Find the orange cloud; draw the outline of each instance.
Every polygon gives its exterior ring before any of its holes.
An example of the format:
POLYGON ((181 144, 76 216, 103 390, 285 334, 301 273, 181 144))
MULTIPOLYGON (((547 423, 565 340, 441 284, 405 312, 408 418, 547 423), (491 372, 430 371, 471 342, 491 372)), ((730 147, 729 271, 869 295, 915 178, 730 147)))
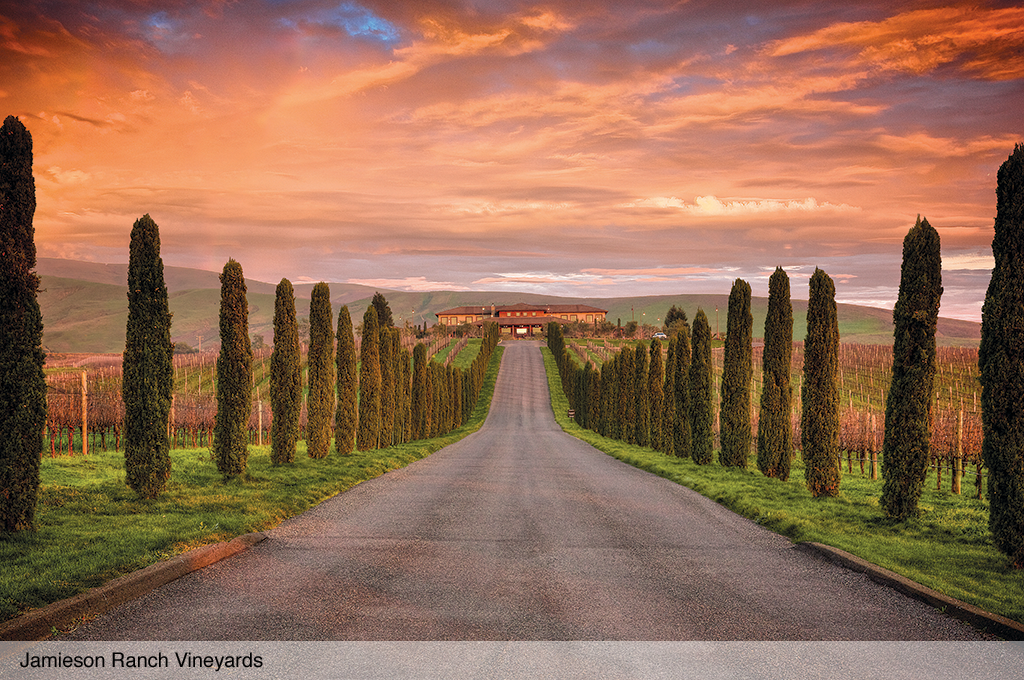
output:
POLYGON ((858 50, 858 60, 864 65, 885 70, 922 74, 947 64, 957 64, 959 69, 976 73, 982 77, 994 80, 1005 80, 1024 77, 1024 7, 980 8, 972 6, 962 6, 910 11, 876 22, 856 22, 835 24, 809 34, 775 41, 768 48, 767 53, 778 57, 845 46, 858 50))

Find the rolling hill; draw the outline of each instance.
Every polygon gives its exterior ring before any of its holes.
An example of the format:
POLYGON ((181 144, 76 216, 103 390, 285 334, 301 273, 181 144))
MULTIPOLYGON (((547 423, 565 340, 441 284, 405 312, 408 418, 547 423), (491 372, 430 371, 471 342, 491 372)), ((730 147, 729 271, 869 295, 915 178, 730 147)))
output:
MULTIPOLYGON (((41 278, 39 299, 44 321, 44 345, 49 352, 121 353, 127 319, 127 264, 101 264, 39 257, 37 271, 41 278)), ((681 306, 692 321, 698 307, 704 309, 714 330, 725 331, 728 290, 719 295, 672 295, 607 298, 570 298, 504 291, 478 292, 447 291, 411 292, 380 289, 388 301, 397 325, 411 323, 434 325, 438 311, 459 306, 528 303, 581 303, 608 309, 608 320, 624 324, 631 320, 658 326, 671 305, 681 306)), ((219 342, 219 273, 179 267, 164 268, 172 317, 172 340, 194 346, 210 346, 219 342)), ((844 342, 871 344, 892 343, 892 312, 886 309, 839 304, 840 335, 844 342)), ((247 280, 251 335, 262 335, 266 343, 271 343, 276 284, 247 280)), ((341 305, 348 305, 354 323, 358 324, 376 289, 354 284, 330 283, 331 296, 335 317, 341 305)), ((937 342, 946 345, 977 346, 980 340, 980 323, 940 318, 937 342)), ((801 339, 805 336, 806 300, 794 300, 794 338, 801 339)), ((295 284, 297 313, 307 317, 312 283, 295 284)), ((752 301, 755 338, 760 335, 766 313, 768 299, 756 297, 752 301)))

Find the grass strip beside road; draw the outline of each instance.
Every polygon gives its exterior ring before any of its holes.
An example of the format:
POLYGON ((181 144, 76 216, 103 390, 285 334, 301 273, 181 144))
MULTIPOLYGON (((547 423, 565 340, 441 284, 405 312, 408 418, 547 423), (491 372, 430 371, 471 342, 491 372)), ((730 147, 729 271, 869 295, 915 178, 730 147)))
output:
POLYGON ((556 364, 547 348, 542 348, 554 415, 565 431, 613 457, 687 487, 795 542, 812 541, 839 548, 944 594, 1016 621, 1024 622, 1024 570, 1013 570, 1007 558, 994 547, 988 527, 988 501, 935 489, 934 475, 930 476, 920 503, 921 517, 903 522, 887 520, 879 505, 881 480, 873 481, 857 472, 843 474, 839 498, 813 498, 804 483, 804 469, 800 457, 794 460, 790 480, 784 482, 761 474, 752 455, 747 469, 725 468, 716 462, 703 466, 646 448, 603 437, 567 418, 568 402, 562 390, 556 364))
POLYGON ((294 464, 275 466, 270 462, 270 446, 250 446, 247 474, 226 483, 217 470, 209 449, 176 449, 172 451, 172 475, 165 491, 156 500, 140 500, 124 483, 124 453, 94 452, 87 456, 43 458, 36 520, 37 530, 0 535, 0 621, 74 595, 141 568, 201 546, 268 529, 364 481, 405 466, 467 436, 481 427, 489 409, 504 347, 498 346, 492 357, 476 409, 468 422, 446 436, 343 456, 333 453, 319 461, 308 457, 304 440, 299 442, 294 464))

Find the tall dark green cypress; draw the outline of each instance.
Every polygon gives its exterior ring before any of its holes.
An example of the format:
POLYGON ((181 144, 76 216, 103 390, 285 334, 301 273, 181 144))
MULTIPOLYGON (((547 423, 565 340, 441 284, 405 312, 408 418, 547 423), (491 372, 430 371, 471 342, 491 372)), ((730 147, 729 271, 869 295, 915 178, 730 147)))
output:
POLYGON ((392 445, 392 441, 397 403, 396 396, 397 381, 395 372, 396 368, 395 345, 392 341, 392 336, 398 334, 395 330, 384 326, 380 331, 380 339, 381 393, 381 426, 379 442, 379 448, 385 448, 392 445))
POLYGON ((659 451, 664 448, 662 427, 664 416, 664 371, 661 340, 655 337, 650 343, 647 393, 649 408, 649 435, 647 445, 659 451))
POLYGON ((737 279, 733 284, 728 303, 727 332, 724 355, 723 374, 721 388, 720 436, 721 442, 720 461, 725 466, 746 468, 752 444, 751 386, 752 376, 752 333, 751 288, 745 280, 737 279))
POLYGON ((311 295, 309 319, 310 327, 310 341, 308 355, 307 436, 307 449, 309 457, 316 459, 326 458, 330 451, 333 419, 336 406, 335 383, 334 333, 329 285, 323 281, 315 285, 311 295))
POLYGON ((429 436, 430 427, 429 423, 430 415, 428 389, 428 368, 427 347, 422 343, 416 343, 413 352, 412 394, 411 416, 412 422, 412 438, 416 440, 423 439, 429 436))
POLYGON ((641 342, 634 350, 634 396, 636 404, 635 411, 635 422, 634 443, 640 446, 648 446, 650 421, 648 385, 649 359, 647 349, 641 342))
POLYGON ((248 427, 252 405, 252 353, 248 330, 248 315, 247 290, 241 265, 230 258, 221 274, 220 335, 221 347, 217 362, 217 383, 216 387, 217 409, 214 434, 214 455, 218 470, 226 477, 234 477, 242 474, 246 471, 248 452, 248 427))
POLYGON ((764 334, 762 395, 760 403, 757 445, 757 466, 764 475, 785 480, 789 478, 792 455, 792 397, 791 382, 793 319, 789 277, 781 267, 777 268, 769 280, 768 306, 764 334))
POLYGON ((1024 145, 1018 144, 999 170, 997 177, 997 201, 992 250, 995 262, 982 311, 982 336, 979 354, 979 364, 982 385, 983 459, 989 471, 988 489, 990 504, 989 526, 997 547, 1009 557, 1016 568, 1024 568, 1024 145))
POLYGON ((128 299, 129 307, 123 363, 122 398, 124 406, 125 460, 126 483, 142 498, 156 498, 164 488, 171 472, 168 431, 173 389, 173 346, 170 335, 171 323, 167 290, 164 280, 158 227, 148 214, 135 222, 131 234, 128 274, 128 299))
POLYGON ((618 383, 620 407, 619 411, 620 437, 622 441, 632 444, 636 442, 636 419, 637 413, 635 352, 633 347, 629 345, 624 345, 618 355, 619 379, 618 383))
POLYGON ((674 436, 674 428, 676 409, 675 400, 676 376, 676 354, 678 342, 674 335, 668 338, 666 357, 663 370, 665 375, 663 386, 662 419, 661 429, 662 435, 658 450, 668 455, 675 455, 674 436))
POLYGON ((698 309, 693 325, 692 348, 692 358, 688 368, 689 410, 689 417, 691 429, 691 451, 694 462, 702 465, 712 463, 714 447, 714 417, 712 372, 713 368, 710 343, 711 339, 710 327, 706 316, 702 309, 698 309))
POLYGON ((336 374, 337 384, 336 389, 337 405, 334 422, 335 448, 339 454, 346 455, 353 453, 358 424, 358 385, 357 362, 352 321, 348 307, 343 305, 339 312, 336 339, 336 374))
POLYGON ((359 422, 357 438, 357 449, 361 451, 378 448, 381 425, 381 371, 379 345, 380 329, 376 310, 371 304, 364 313, 360 352, 359 403, 359 422))
POLYGON ((691 399, 689 383, 689 374, 692 358, 692 352, 690 328, 685 319, 677 323, 678 327, 677 332, 673 339, 677 342, 675 358, 675 410, 673 424, 673 438, 672 447, 675 456, 683 458, 691 458, 693 449, 693 441, 691 411, 691 399))
POLYGON ((834 282, 823 270, 816 269, 810 280, 807 313, 807 333, 804 350, 804 376, 802 390, 801 438, 807 486, 813 497, 838 496, 841 477, 839 459, 839 430, 838 351, 839 337, 834 282))
POLYGON ((601 376, 599 370, 590 362, 588 362, 587 369, 589 376, 589 387, 587 393, 587 425, 589 429, 596 431, 599 429, 601 417, 601 376))
POLYGON ((299 423, 303 396, 302 383, 301 352, 298 330, 293 285, 284 277, 276 287, 273 349, 271 357, 270 380, 272 418, 271 435, 271 459, 274 465, 293 463, 299 434, 299 423))
POLYGON ((919 218, 904 240, 899 295, 893 312, 894 338, 891 386, 887 396, 882 465, 884 481, 880 504, 888 517, 902 520, 918 515, 918 504, 924 485, 930 458, 930 448, 933 390, 937 364, 935 334, 942 290, 940 241, 938 233, 927 221, 919 218))
POLYGON ((33 219, 36 205, 32 167, 33 159, 31 134, 17 118, 8 116, 0 129, 0 283, 0 434, 0 531, 14 532, 33 528, 40 483, 40 455, 42 451, 42 434, 46 421, 46 386, 43 368, 45 356, 41 346, 43 327, 37 296, 39 280, 33 271, 36 265, 33 219))
POLYGON ((618 378, 619 374, 618 365, 619 355, 615 355, 601 365, 601 417, 600 434, 609 438, 616 439, 620 437, 619 418, 618 378))

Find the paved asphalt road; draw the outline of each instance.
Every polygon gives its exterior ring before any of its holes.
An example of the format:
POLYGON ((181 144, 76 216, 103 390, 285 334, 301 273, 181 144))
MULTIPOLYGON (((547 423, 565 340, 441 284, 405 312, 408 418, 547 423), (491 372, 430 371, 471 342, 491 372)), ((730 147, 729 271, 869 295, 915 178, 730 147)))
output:
POLYGON ((179 579, 86 624, 64 640, 114 640, 982 640, 972 628, 855 573, 818 560, 781 538, 680 486, 628 466, 563 433, 552 418, 540 350, 536 343, 516 342, 507 347, 490 415, 482 430, 422 461, 362 484, 281 525, 250 550, 179 579))

